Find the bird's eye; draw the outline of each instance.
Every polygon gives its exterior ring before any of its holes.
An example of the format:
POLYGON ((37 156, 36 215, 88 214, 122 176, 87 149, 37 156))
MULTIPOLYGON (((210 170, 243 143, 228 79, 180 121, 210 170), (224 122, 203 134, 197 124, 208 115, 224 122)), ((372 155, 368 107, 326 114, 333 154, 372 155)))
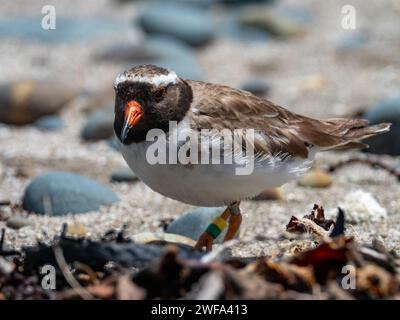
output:
POLYGON ((166 90, 165 87, 160 87, 156 89, 153 94, 155 99, 157 102, 161 101, 163 97, 166 90))

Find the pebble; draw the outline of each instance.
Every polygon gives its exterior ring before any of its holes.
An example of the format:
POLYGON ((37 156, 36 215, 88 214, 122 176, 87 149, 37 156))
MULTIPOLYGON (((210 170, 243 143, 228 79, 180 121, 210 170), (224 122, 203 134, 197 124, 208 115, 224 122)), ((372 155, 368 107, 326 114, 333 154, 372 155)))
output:
POLYGON ((237 10, 233 10, 233 12, 227 11, 217 22, 216 28, 217 36, 220 38, 228 39, 232 39, 246 43, 252 43, 257 42, 264 43, 268 41, 271 37, 265 32, 256 27, 246 26, 239 23, 238 14, 237 10))
POLYGON ((138 22, 145 32, 149 34, 155 34, 168 35, 179 39, 192 46, 202 46, 210 42, 214 38, 213 22, 205 11, 196 7, 187 5, 172 3, 167 4, 163 3, 156 3, 146 7, 139 17, 138 22))
POLYGON ((351 50, 363 48, 368 44, 369 40, 369 36, 367 33, 359 32, 353 32, 351 33, 346 35, 339 38, 336 45, 339 50, 351 50))
POLYGON ((82 213, 90 211, 98 210, 100 206, 113 204, 118 201, 118 198, 110 188, 98 182, 83 176, 77 174, 66 172, 51 172, 34 178, 25 190, 23 198, 23 208, 28 211, 40 214, 55 215, 64 215, 70 213, 82 213))
POLYGON ((30 124, 45 116, 52 115, 58 112, 69 102, 76 97, 77 92, 66 84, 54 82, 27 80, 5 84, 0 86, 0 122, 15 125, 23 125, 30 124))
POLYGON ((250 80, 246 82, 241 86, 241 89, 249 92, 257 96, 261 97, 265 97, 269 93, 270 89, 270 85, 266 82, 259 80, 250 80))
POLYGON ((132 236, 131 238, 134 242, 144 244, 160 243, 161 242, 181 244, 187 245, 193 247, 194 247, 196 243, 194 240, 184 236, 170 233, 159 232, 153 233, 149 232, 145 232, 143 233, 137 234, 132 236))
POLYGON ((331 185, 333 181, 332 180, 331 176, 324 172, 323 170, 319 169, 312 169, 301 177, 298 181, 298 184, 305 187, 321 188, 325 188, 331 185))
POLYGON ((32 225, 33 223, 31 220, 23 217, 9 217, 11 218, 7 219, 6 226, 9 228, 16 229, 16 230, 24 227, 32 225))
POLYGON ((32 125, 41 130, 48 131, 56 131, 61 129, 65 126, 64 122, 62 118, 58 116, 45 116, 34 122, 32 125))
POLYGON ((304 89, 308 91, 317 91, 322 89, 328 86, 329 84, 329 80, 324 75, 318 74, 312 74, 314 75, 307 76, 304 81, 303 86, 304 89))
MULTIPOLYGON (((166 232, 181 235, 192 239, 196 242, 200 236, 206 229, 210 223, 226 209, 225 207, 200 207, 183 215, 183 216, 175 220, 167 227, 166 232)), ((227 230, 226 228, 216 240, 216 244, 222 242, 224 236, 225 236, 227 230)))
POLYGON ((383 100, 374 106, 362 116, 369 120, 371 124, 376 124, 384 122, 393 123, 389 132, 362 141, 369 145, 369 149, 367 151, 372 153, 379 154, 400 155, 400 94, 383 100))
POLYGON ((128 70, 132 65, 147 64, 152 64, 173 69, 180 77, 191 79, 202 79, 203 73, 196 56, 193 48, 182 41, 171 36, 159 35, 150 35, 138 44, 128 44, 124 43, 114 44, 105 48, 95 55, 95 59, 103 61, 123 63, 129 63, 128 70))
POLYGON ((299 36, 304 34, 305 30, 303 24, 297 22, 287 16, 280 14, 269 9, 265 9, 257 7, 245 7, 242 11, 238 18, 240 23, 245 26, 249 26, 258 28, 268 33, 272 36, 278 38, 287 38, 299 36))
POLYGON ((365 222, 376 223, 381 221, 387 217, 387 213, 386 209, 381 206, 371 194, 362 190, 356 190, 351 192, 341 201, 339 201, 339 206, 344 210, 346 219, 350 222, 356 223, 365 222))
POLYGON ((111 181, 118 182, 132 182, 140 180, 130 168, 122 168, 112 172, 111 177, 111 181))
POLYGON ((282 189, 280 188, 274 188, 272 189, 267 189, 263 191, 258 195, 255 197, 251 199, 253 200, 259 201, 276 200, 285 200, 285 196, 282 189))
POLYGON ((106 110, 96 110, 90 114, 85 125, 84 126, 81 133, 81 137, 85 140, 92 141, 103 140, 108 139, 114 135, 113 123, 114 119, 114 112, 106 110))
POLYGON ((0 21, 0 36, 9 37, 14 37, 30 41, 35 40, 47 43, 55 44, 64 43, 69 43, 87 40, 91 41, 96 38, 103 38, 114 33, 129 32, 131 28, 130 23, 122 19, 108 19, 104 17, 84 17, 79 18, 75 17, 68 17, 57 16, 55 29, 47 30, 43 30, 40 26, 43 16, 25 16, 2 17, 0 21))
POLYGON ((68 236, 77 237, 83 237, 87 235, 88 233, 88 231, 86 227, 78 223, 73 223, 75 224, 68 225, 67 228, 66 232, 68 236))

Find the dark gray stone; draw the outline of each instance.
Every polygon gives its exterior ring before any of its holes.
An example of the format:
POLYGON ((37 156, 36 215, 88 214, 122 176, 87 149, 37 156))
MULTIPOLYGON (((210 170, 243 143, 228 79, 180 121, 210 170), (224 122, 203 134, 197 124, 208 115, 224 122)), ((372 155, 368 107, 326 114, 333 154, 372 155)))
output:
POLYGON ((266 82, 259 80, 250 80, 246 82, 241 86, 241 89, 252 93, 253 94, 257 96, 264 97, 269 93, 270 89, 270 85, 266 82))
POLYGON ((145 32, 151 34, 158 34, 171 36, 179 39, 192 46, 201 46, 206 44, 214 38, 213 22, 204 10, 199 9, 193 6, 175 4, 171 3, 158 3, 147 6, 139 17, 138 22, 145 32))
POLYGON ((65 124, 62 118, 58 116, 48 116, 41 118, 38 120, 33 124, 36 128, 47 131, 55 131, 59 130, 63 128, 65 124))
MULTIPOLYGON (((206 229, 210 223, 226 209, 225 207, 200 207, 183 215, 183 216, 174 221, 167 227, 166 232, 185 236, 194 240, 198 240, 200 236, 206 229)), ((224 230, 221 234, 216 240, 217 243, 221 242, 226 233, 227 230, 224 230)))
POLYGON ((85 140, 95 141, 99 140, 108 139, 114 135, 113 124, 114 118, 114 114, 112 111, 98 110, 92 113, 89 117, 81 133, 81 137, 85 140))
POLYGON ((130 168, 122 168, 112 172, 111 177, 111 181, 118 182, 131 182, 138 181, 139 178, 136 175, 130 168))
POLYGON ((107 61, 129 62, 129 64, 126 69, 130 68, 134 65, 147 64, 152 64, 173 69, 180 76, 184 78, 201 80, 203 76, 202 71, 192 48, 183 42, 175 38, 168 36, 149 36, 142 43, 137 45, 123 44, 119 44, 106 48, 96 55, 95 58, 107 61))
POLYGON ((364 117, 369 120, 371 124, 375 124, 383 122, 390 122, 392 125, 390 132, 380 135, 364 140, 370 147, 367 151, 373 153, 379 154, 400 155, 400 95, 383 100, 364 114, 364 117))
POLYGON ((265 42, 271 39, 271 37, 269 34, 258 28, 244 25, 240 24, 238 20, 239 20, 240 10, 232 10, 232 12, 228 11, 218 20, 216 32, 218 37, 225 38, 230 38, 241 41, 246 43, 257 42, 265 42))
POLYGON ((106 186, 89 178, 77 174, 66 172, 51 172, 37 177, 27 186, 23 198, 23 208, 28 211, 40 214, 57 215, 64 215, 70 213, 82 213, 99 209, 100 206, 109 205, 118 201, 118 198, 112 190, 106 186))

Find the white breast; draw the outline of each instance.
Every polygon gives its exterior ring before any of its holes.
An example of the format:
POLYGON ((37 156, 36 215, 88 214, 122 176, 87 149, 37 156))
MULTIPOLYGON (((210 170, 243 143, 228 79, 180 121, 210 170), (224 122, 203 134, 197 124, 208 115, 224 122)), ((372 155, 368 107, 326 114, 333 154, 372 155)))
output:
POLYGON ((124 158, 130 167, 142 181, 155 191, 170 198, 193 205, 202 206, 214 206, 227 205, 235 201, 241 200, 255 196, 265 189, 278 187, 287 182, 294 179, 309 169, 313 156, 308 159, 294 159, 284 160, 277 158, 262 159, 256 158, 254 170, 250 175, 237 175, 235 170, 239 167, 234 164, 154 164, 150 164, 146 157, 147 148, 154 142, 146 142, 134 143, 127 146, 121 144, 121 150, 124 158))

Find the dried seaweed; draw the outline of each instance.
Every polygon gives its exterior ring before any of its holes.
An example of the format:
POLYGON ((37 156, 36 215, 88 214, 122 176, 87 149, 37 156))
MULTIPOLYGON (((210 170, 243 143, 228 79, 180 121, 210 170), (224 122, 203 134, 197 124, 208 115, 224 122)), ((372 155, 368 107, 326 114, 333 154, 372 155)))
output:
MULTIPOLYGON (((185 247, 170 245, 137 244, 124 236, 123 231, 111 231, 98 241, 94 241, 84 238, 73 238, 66 236, 65 225, 61 235, 55 238, 51 245, 40 244, 15 252, 14 269, 10 272, 6 272, 0 268, 0 299, 104 299, 108 300, 121 299, 302 299, 387 299, 399 297, 400 290, 399 273, 400 260, 394 253, 386 249, 383 244, 375 239, 371 245, 359 245, 355 240, 344 235, 344 212, 340 210, 331 238, 327 234, 315 248, 296 253, 290 257, 273 259, 266 257, 243 259, 236 258, 204 259, 204 253, 196 252, 185 247), (43 264, 50 264, 58 268, 56 275, 56 290, 44 290, 41 285, 42 274, 38 271, 43 264), (344 267, 354 268, 356 276, 355 287, 346 288, 341 284, 349 273, 343 272, 344 267), (62 262, 56 259, 55 248, 59 248, 58 255, 62 254, 62 262)), ((329 228, 321 207, 315 206, 312 213, 302 219, 327 232, 325 228, 329 228)), ((0 258, 10 260, 10 252, 1 248, 0 258)))
POLYGON ((327 171, 332 173, 333 172, 341 168, 355 163, 364 164, 369 166, 373 168, 379 168, 386 171, 390 174, 394 176, 400 181, 400 172, 397 168, 391 167, 383 162, 378 160, 367 159, 357 158, 351 158, 344 161, 342 161, 328 167, 327 171))

